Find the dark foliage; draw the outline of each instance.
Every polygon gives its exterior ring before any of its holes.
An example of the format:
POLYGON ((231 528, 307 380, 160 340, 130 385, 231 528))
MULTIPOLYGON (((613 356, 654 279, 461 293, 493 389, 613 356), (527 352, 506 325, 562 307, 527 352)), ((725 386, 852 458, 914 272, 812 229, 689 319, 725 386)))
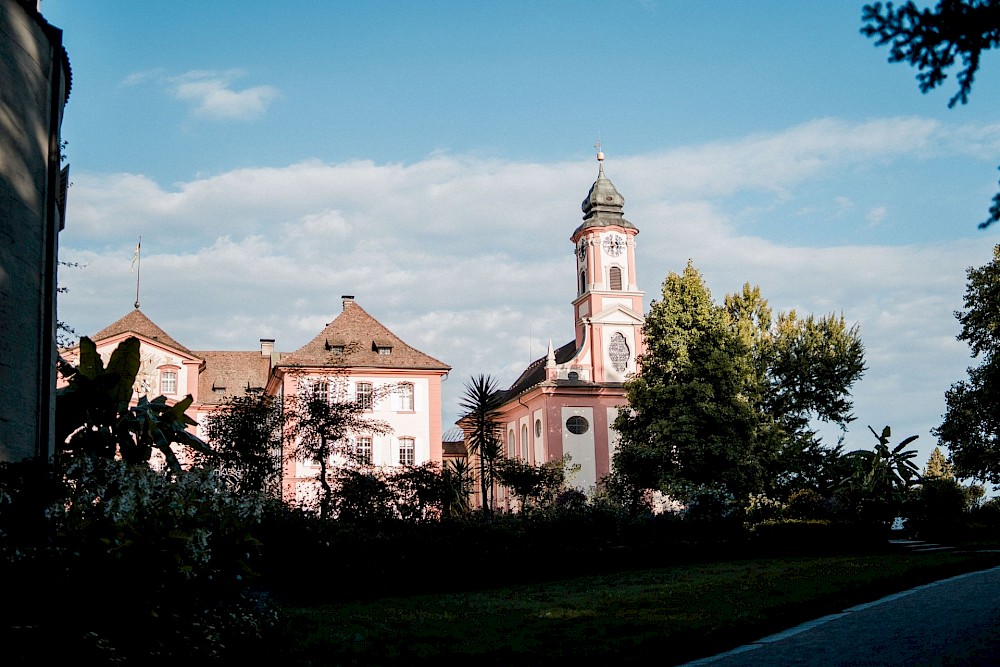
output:
MULTIPOLYGON (((939 86, 947 79, 948 71, 961 60, 962 66, 957 75, 958 91, 948 100, 949 109, 959 103, 966 104, 984 53, 1000 44, 1000 0, 940 0, 934 8, 919 8, 912 0, 895 7, 891 2, 884 4, 877 2, 863 7, 862 19, 865 24, 861 30, 863 35, 876 39, 877 46, 888 45, 890 50, 889 62, 906 62, 918 69, 917 79, 920 90, 925 93, 939 86)), ((978 226, 984 228, 1000 220, 1000 192, 994 197, 987 219, 978 226)))

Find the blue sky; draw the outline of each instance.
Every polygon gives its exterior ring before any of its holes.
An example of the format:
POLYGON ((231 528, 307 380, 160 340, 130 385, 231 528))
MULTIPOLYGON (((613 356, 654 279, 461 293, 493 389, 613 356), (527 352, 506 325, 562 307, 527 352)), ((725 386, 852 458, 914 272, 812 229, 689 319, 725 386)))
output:
POLYGON ((191 349, 251 349, 265 336, 288 352, 305 343, 338 312, 340 294, 355 294, 360 304, 412 344, 454 366, 445 388, 445 422, 453 421, 464 380, 483 371, 510 383, 530 357, 572 338, 573 258, 569 236, 580 220, 580 203, 596 175, 594 141, 603 140, 607 174, 626 198, 626 217, 640 228, 637 251, 640 288, 653 300, 666 274, 693 260, 718 300, 748 282, 759 284, 775 310, 841 314, 860 325, 870 368, 854 393, 857 419, 846 437, 849 449, 873 443, 866 426, 892 425, 897 435, 918 434, 923 461, 935 443, 929 431, 941 420, 944 392, 971 362, 951 312, 962 306, 966 268, 988 262, 1000 230, 978 231, 1000 177, 1000 71, 995 53, 984 58, 969 104, 948 110, 954 76, 938 91, 922 96, 909 66, 887 64, 887 52, 859 34, 862 2, 370 2, 92 2, 43 0, 42 12, 64 32, 75 80, 63 127, 73 174, 61 258, 87 265, 61 272, 60 316, 81 333, 92 333, 129 311, 135 296, 130 260, 137 237, 143 235, 143 311, 191 349))

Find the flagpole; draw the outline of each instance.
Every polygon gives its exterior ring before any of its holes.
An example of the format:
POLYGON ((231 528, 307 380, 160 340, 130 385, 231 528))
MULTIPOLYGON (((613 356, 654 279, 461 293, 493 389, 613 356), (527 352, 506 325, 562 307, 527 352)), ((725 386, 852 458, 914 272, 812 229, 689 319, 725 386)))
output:
POLYGON ((136 300, 134 305, 135 309, 139 309, 140 305, 139 294, 140 296, 140 284, 141 262, 141 235, 136 247, 134 261, 136 265, 136 300))

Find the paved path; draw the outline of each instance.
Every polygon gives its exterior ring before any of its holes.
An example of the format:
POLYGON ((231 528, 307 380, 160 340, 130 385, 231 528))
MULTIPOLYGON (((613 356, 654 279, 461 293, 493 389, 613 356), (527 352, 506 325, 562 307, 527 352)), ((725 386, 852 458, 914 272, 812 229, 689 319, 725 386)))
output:
POLYGON ((899 593, 816 620, 723 654, 689 663, 685 666, 742 667, 805 665, 905 665, 910 666, 937 665, 1000 665, 1000 567, 963 575, 899 593))

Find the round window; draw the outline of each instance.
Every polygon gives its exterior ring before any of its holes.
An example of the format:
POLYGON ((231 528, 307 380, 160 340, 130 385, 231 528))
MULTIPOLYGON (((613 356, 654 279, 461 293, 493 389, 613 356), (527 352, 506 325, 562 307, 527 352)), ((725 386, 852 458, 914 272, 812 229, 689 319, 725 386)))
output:
POLYGON ((535 435, 536 437, 540 437, 542 433, 542 423, 540 419, 536 419, 534 427, 535 435))
POLYGON ((572 416, 567 419, 566 424, 567 430, 574 434, 579 435, 586 433, 589 429, 589 423, 587 419, 581 416, 572 416))

